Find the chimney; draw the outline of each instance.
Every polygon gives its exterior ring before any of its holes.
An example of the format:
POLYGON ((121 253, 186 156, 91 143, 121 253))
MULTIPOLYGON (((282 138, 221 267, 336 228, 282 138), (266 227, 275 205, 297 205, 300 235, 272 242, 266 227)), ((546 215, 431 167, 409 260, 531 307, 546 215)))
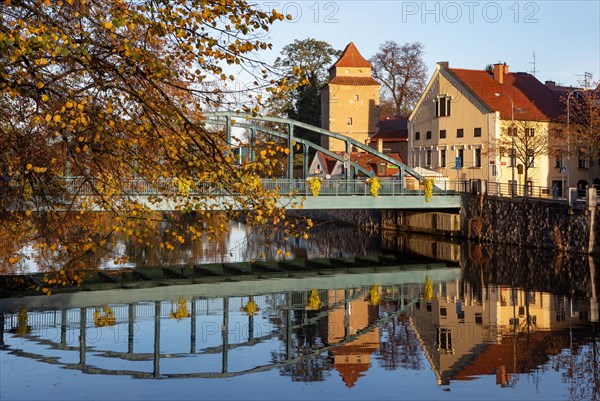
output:
POLYGON ((441 68, 447 68, 445 69, 449 68, 449 62, 447 61, 442 61, 437 63, 441 68))
POLYGON ((380 138, 378 138, 377 143, 377 150, 378 152, 383 153, 383 140, 380 138))
POLYGON ((556 86, 556 85, 555 81, 550 80, 546 80, 548 81, 545 81, 545 85, 550 88, 552 88, 556 86))
POLYGON ((496 63, 493 67, 493 72, 494 80, 500 84, 504 84, 504 74, 508 72, 508 68, 509 67, 504 64, 500 63, 496 63))

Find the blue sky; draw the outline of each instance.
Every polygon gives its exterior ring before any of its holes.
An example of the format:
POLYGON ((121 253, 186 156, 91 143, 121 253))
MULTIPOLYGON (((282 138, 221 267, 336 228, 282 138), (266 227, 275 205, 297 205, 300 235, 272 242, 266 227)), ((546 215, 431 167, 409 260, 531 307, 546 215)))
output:
POLYGON ((424 60, 428 68, 428 75, 432 75, 437 61, 449 61, 450 67, 476 69, 483 69, 488 63, 507 62, 511 72, 532 72, 534 51, 536 56, 535 75, 540 81, 551 80, 567 85, 576 85, 586 71, 592 73, 594 81, 600 80, 600 0, 578 1, 381 1, 354 0, 322 1, 308 0, 286 1, 258 1, 259 6, 266 10, 273 7, 292 16, 292 20, 276 24, 268 34, 274 50, 259 54, 264 61, 271 62, 278 56, 282 47, 296 39, 311 37, 328 42, 336 48, 343 49, 350 41, 354 42, 364 57, 370 58, 385 40, 393 40, 399 43, 420 41, 424 45, 425 53, 424 60))

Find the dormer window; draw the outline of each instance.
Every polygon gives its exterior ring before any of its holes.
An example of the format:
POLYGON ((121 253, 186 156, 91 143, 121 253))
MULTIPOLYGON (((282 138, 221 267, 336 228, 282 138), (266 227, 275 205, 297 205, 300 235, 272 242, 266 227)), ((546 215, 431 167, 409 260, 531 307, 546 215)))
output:
POLYGON ((452 97, 448 95, 439 95, 435 100, 435 117, 442 117, 451 115, 451 103, 452 97))

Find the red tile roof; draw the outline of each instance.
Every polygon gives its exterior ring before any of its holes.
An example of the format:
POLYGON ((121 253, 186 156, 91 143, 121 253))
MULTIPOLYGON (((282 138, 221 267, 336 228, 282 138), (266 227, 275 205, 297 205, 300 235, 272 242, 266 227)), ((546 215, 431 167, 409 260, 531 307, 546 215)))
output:
POLYGON ((379 119, 379 126, 380 130, 404 130, 408 129, 408 117, 399 115, 394 115, 392 116, 381 116, 379 119))
POLYGON ((401 116, 385 116, 379 118, 379 130, 375 135, 370 138, 370 143, 378 142, 376 141, 381 138, 384 142, 408 142, 408 121, 407 117, 401 116))
POLYGON ((452 69, 446 69, 467 85, 472 92, 492 110, 499 111, 502 119, 510 120, 512 111, 511 102, 508 96, 514 101, 514 120, 542 121, 555 121, 559 120, 565 109, 558 94, 536 79, 533 75, 525 73, 504 73, 504 83, 501 84, 494 80, 493 76, 485 70, 452 69), (501 93, 500 97, 495 96, 495 93, 501 93), (524 113, 518 112, 520 108, 524 113))
POLYGON ((330 69, 337 67, 371 67, 371 65, 359 52, 354 44, 355 43, 350 42, 346 47, 343 52, 341 56, 337 61, 330 69))
MULTIPOLYGON (((370 170, 376 172, 377 172, 377 164, 381 162, 387 163, 378 157, 373 155, 369 153, 362 153, 352 152, 350 156, 350 160, 356 163, 368 171, 370 170)), ((385 173, 381 176, 390 176, 398 172, 398 168, 390 168, 388 164, 388 166, 385 173)), ((402 163, 404 163, 401 157, 398 153, 391 153, 386 155, 402 163)))
POLYGON ((408 142, 408 130, 386 130, 384 131, 379 131, 374 135, 370 139, 370 143, 378 142, 376 141, 381 138, 384 142, 408 142))
POLYGON ((379 82, 371 77, 363 77, 341 76, 337 76, 330 80, 328 84, 340 85, 363 86, 380 86, 379 82))
POLYGON ((364 376, 364 372, 368 370, 370 366, 368 363, 363 363, 359 364, 355 363, 353 364, 334 364, 335 369, 338 370, 339 373, 347 387, 351 388, 354 387, 355 383, 360 377, 364 376))

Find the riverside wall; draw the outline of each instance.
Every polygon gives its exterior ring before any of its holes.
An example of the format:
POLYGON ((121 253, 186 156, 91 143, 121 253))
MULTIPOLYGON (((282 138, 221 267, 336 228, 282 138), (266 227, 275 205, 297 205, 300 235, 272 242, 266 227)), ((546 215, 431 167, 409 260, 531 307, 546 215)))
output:
POLYGON ((598 239, 600 232, 598 221, 600 215, 597 207, 593 206, 589 207, 584 204, 570 206, 563 202, 501 198, 478 195, 464 194, 461 212, 461 235, 484 242, 511 244, 543 249, 552 249, 562 251, 591 254, 600 252, 598 239))
POLYGON ((597 207, 579 203, 574 206, 568 206, 565 201, 513 199, 477 194, 463 194, 462 208, 457 212, 433 211, 424 212, 396 210, 331 210, 303 212, 304 215, 318 221, 352 225, 371 232, 383 230, 411 233, 421 233, 468 239, 486 243, 495 243, 586 254, 600 254, 600 212, 597 207))

